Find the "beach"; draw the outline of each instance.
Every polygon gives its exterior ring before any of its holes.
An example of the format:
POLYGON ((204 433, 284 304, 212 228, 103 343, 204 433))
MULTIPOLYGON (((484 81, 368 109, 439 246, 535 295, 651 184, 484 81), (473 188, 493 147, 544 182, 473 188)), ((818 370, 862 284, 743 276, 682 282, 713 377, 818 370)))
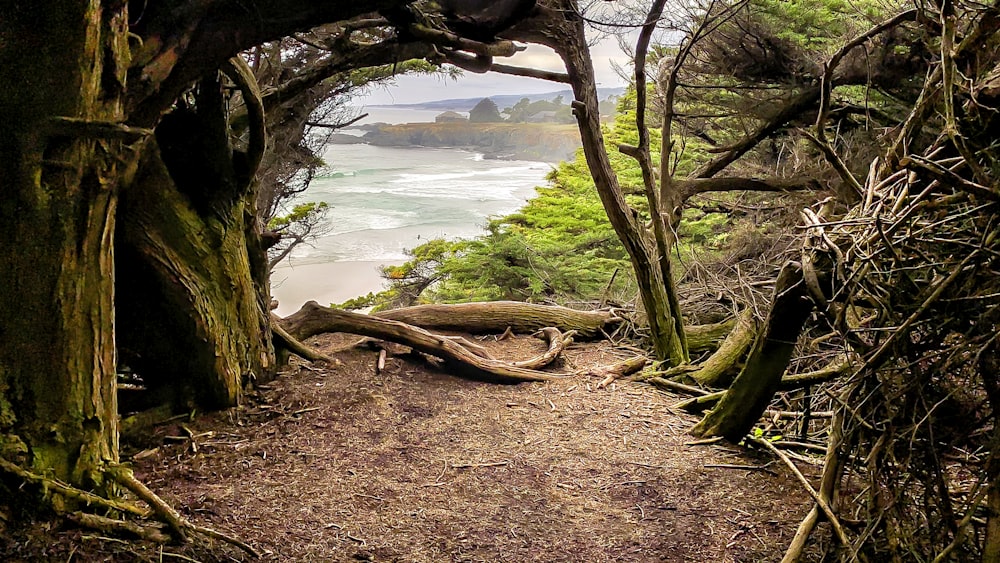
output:
POLYGON ((306 302, 313 300, 326 307, 333 303, 340 303, 353 298, 382 290, 383 281, 379 274, 379 267, 393 262, 379 261, 336 261, 338 262, 304 264, 282 263, 273 270, 271 275, 272 295, 280 303, 275 313, 283 317, 295 312, 306 302))

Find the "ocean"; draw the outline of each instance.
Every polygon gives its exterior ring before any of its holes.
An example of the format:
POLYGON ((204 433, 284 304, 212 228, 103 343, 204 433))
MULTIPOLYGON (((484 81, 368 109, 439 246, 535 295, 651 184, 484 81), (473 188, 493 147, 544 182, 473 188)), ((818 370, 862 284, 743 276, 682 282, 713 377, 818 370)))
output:
MULTIPOLYGON (((279 302, 278 315, 286 315, 298 309, 304 301, 315 300, 324 306, 383 289, 378 266, 403 263, 407 258, 406 251, 432 238, 468 238, 483 233, 488 218, 515 212, 543 184, 553 165, 549 163, 485 159, 481 154, 455 149, 411 147, 379 147, 359 144, 330 146, 324 157, 327 166, 295 203, 326 202, 329 207, 323 234, 310 244, 302 244, 272 273, 272 294, 279 302)), ((409 122, 432 121, 437 111, 381 108, 369 108, 370 117, 363 122, 409 122)))

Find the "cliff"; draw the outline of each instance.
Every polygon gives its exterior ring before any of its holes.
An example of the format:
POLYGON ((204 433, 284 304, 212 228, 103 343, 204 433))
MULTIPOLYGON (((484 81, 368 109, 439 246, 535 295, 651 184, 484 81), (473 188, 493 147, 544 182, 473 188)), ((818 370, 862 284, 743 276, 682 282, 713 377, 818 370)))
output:
POLYGON ((370 127, 369 131, 361 138, 362 142, 380 146, 404 146, 455 147, 483 153, 487 158, 517 159, 556 162, 573 158, 575 152, 581 145, 578 129, 573 125, 488 123, 411 123, 396 125, 378 124, 370 127))

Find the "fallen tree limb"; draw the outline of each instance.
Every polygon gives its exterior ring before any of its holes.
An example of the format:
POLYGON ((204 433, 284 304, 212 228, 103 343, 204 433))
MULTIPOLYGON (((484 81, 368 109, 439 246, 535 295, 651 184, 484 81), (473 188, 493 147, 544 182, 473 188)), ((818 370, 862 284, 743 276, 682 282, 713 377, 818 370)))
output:
POLYGON ((717 323, 698 325, 685 326, 685 334, 689 351, 693 353, 706 351, 714 348, 718 346, 720 341, 727 336, 736 324, 736 318, 734 317, 717 323))
POLYGON ((693 435, 702 438, 722 436, 733 442, 739 442, 750 430, 766 409, 779 386, 805 322, 813 310, 813 302, 809 299, 799 263, 789 261, 784 265, 777 278, 772 299, 772 306, 749 354, 745 366, 714 409, 690 430, 693 435))
POLYGON ((757 326, 751 309, 746 309, 738 317, 734 326, 715 352, 699 366, 699 369, 688 374, 689 377, 703 386, 712 387, 723 387, 731 381, 731 376, 727 378, 727 374, 731 373, 752 343, 757 331, 757 326))
POLYGON ((781 459, 814 500, 816 505, 825 517, 833 530, 835 535, 842 546, 852 551, 851 543, 830 504, 828 499, 814 488, 789 457, 775 446, 768 439, 747 436, 747 440, 765 448, 781 459))
POLYGON ((451 330, 474 333, 500 333, 509 328, 514 332, 529 333, 548 327, 555 327, 565 331, 574 330, 581 336, 589 338, 600 336, 600 330, 611 324, 617 323, 622 320, 610 311, 583 311, 557 306, 532 304, 512 301, 495 301, 474 303, 421 305, 380 312, 371 316, 383 319, 399 321, 426 329, 451 330))
POLYGON ((565 376, 551 374, 516 366, 507 362, 480 357, 449 338, 431 333, 419 327, 393 320, 324 307, 311 300, 297 312, 283 319, 281 323, 291 336, 301 340, 320 333, 342 332, 377 338, 406 345, 422 353, 441 358, 472 377, 491 381, 514 382, 554 380, 565 376))

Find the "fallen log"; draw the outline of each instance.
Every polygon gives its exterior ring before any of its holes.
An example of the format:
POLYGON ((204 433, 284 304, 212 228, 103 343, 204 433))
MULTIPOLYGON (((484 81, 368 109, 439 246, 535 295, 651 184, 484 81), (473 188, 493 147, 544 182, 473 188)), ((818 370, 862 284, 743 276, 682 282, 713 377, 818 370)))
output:
POLYGON ((736 317, 732 317, 721 322, 710 324, 685 326, 685 335, 687 342, 689 352, 693 353, 706 351, 718 347, 720 342, 729 334, 736 324, 736 317))
POLYGON ((282 327, 294 338, 302 340, 320 333, 342 332, 377 338, 405 345, 423 353, 443 359, 468 376, 491 381, 506 382, 542 381, 558 379, 565 376, 545 373, 498 360, 480 357, 449 337, 434 334, 422 328, 394 320, 324 307, 311 300, 297 312, 281 320, 282 327))
POLYGON ((531 333, 547 327, 554 327, 564 331, 575 330, 580 336, 591 338, 600 336, 603 328, 622 320, 609 311, 582 311, 559 306, 543 305, 509 301, 421 305, 380 312, 372 315, 379 318, 399 321, 426 329, 451 330, 474 333, 502 333, 508 328, 519 333, 531 333))

